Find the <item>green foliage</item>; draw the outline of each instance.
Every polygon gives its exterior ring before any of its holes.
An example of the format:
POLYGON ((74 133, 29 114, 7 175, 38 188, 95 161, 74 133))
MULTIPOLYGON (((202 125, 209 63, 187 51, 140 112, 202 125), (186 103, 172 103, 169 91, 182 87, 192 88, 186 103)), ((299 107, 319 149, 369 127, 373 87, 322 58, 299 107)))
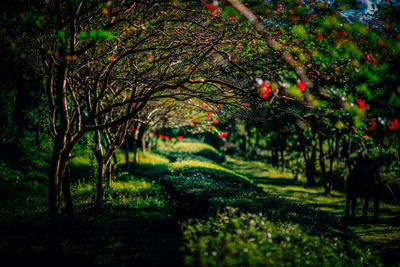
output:
POLYGON ((359 244, 343 241, 337 238, 328 238, 324 236, 311 236, 302 230, 298 225, 286 224, 282 225, 270 222, 262 214, 240 213, 235 209, 227 207, 226 212, 218 213, 216 217, 205 220, 191 220, 183 226, 183 230, 185 245, 185 263, 192 266, 302 266, 362 266, 369 265, 380 266, 379 261, 371 255, 371 251, 362 249, 359 244))
POLYGON ((171 163, 168 165, 168 169, 172 175, 184 175, 188 176, 200 173, 208 176, 214 177, 221 180, 221 181, 226 180, 242 180, 250 182, 252 181, 250 179, 231 170, 225 168, 213 162, 206 161, 197 159, 182 159, 182 160, 171 163))
POLYGON ((220 152, 210 145, 204 143, 198 142, 178 142, 170 149, 171 151, 186 154, 191 154, 204 157, 205 158, 212 160, 216 162, 221 163, 225 161, 225 156, 220 152))

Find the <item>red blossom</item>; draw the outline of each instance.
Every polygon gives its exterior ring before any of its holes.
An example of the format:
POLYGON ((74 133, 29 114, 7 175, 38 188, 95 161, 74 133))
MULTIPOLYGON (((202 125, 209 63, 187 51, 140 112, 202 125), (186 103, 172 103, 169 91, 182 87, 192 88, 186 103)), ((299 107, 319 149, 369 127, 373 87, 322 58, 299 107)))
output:
POLYGON ((322 37, 322 33, 319 34, 314 36, 315 37, 320 40, 324 40, 323 35, 322 37))
POLYGON ((356 99, 357 104, 358 104, 360 109, 365 110, 366 109, 366 105, 364 103, 362 99, 356 99))
POLYGON ((132 127, 129 129, 133 132, 136 130, 134 129, 136 128, 132 127))
POLYGON ((258 87, 260 92, 260 94, 263 99, 267 98, 271 91, 271 87, 265 82, 261 82, 263 83, 258 87))
POLYGON ((301 91, 301 92, 305 92, 304 91, 306 87, 306 83, 303 81, 299 81, 301 82, 297 82, 296 85, 301 91))
POLYGON ((399 127, 399 122, 397 118, 396 118, 392 120, 389 120, 389 129, 392 130, 397 130, 399 127))
POLYGON ((376 126, 376 122, 373 118, 370 122, 370 127, 369 128, 370 130, 374 130, 376 126))
POLYGON ((164 137, 161 133, 160 135, 159 133, 158 138, 163 139, 164 137))
POLYGON ((219 123, 218 119, 216 119, 212 121, 212 124, 218 124, 219 123))
POLYGON ((210 2, 211 3, 207 3, 205 7, 206 11, 207 10, 213 11, 217 9, 217 8, 214 4, 210 2))
POLYGON ((280 13, 282 12, 282 8, 283 8, 282 4, 278 3, 280 4, 277 4, 277 12, 280 13))
POLYGON ((178 140, 182 140, 183 138, 183 136, 179 136, 175 138, 178 140))
POLYGON ((171 139, 167 136, 163 137, 166 139, 164 140, 169 140, 171 139))

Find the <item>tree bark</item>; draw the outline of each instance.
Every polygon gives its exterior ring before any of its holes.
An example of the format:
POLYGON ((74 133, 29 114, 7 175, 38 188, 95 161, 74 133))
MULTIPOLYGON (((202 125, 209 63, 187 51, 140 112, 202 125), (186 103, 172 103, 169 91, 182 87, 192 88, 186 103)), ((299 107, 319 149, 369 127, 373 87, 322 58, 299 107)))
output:
POLYGON ((129 154, 129 140, 128 142, 129 137, 128 135, 125 139, 125 150, 124 148, 125 152, 126 166, 126 170, 129 174, 131 169, 130 167, 129 154))
POLYGON ((329 194, 331 193, 332 185, 330 178, 327 174, 326 172, 325 161, 323 146, 323 138, 321 134, 319 134, 319 159, 322 177, 323 177, 325 192, 325 193, 329 194))
POLYGON ((67 215, 70 220, 72 220, 74 216, 74 211, 72 199, 70 184, 70 180, 71 176, 70 171, 70 167, 67 165, 65 174, 62 181, 62 189, 64 197, 64 201, 65 201, 67 215))
POLYGON ((96 189, 97 187, 96 202, 97 204, 101 203, 104 199, 105 195, 104 184, 104 177, 106 166, 104 162, 102 145, 101 142, 101 137, 100 132, 99 130, 95 132, 95 140, 94 155, 95 155, 98 166, 97 167, 97 182, 96 189))

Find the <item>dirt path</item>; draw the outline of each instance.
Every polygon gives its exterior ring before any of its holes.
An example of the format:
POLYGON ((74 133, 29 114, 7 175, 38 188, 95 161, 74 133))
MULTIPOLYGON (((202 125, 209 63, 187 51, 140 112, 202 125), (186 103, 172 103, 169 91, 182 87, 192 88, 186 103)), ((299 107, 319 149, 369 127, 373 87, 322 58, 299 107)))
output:
MULTIPOLYGON (((340 217, 343 217, 345 205, 345 193, 334 190, 331 195, 325 195, 323 187, 308 187, 300 176, 300 181, 293 181, 293 174, 287 171, 281 172, 260 161, 250 161, 239 158, 232 158, 228 157, 224 166, 244 175, 250 178, 267 192, 273 193, 300 203, 322 210, 340 217)), ((372 201, 370 201, 370 207, 367 220, 363 221, 356 219, 352 221, 345 222, 350 229, 360 237, 362 241, 378 255, 380 255, 386 264, 391 265, 400 266, 400 206, 396 206, 381 202, 380 205, 380 221, 376 223, 372 220, 373 214, 372 201)), ((361 206, 360 204, 357 211, 361 214, 361 206)))

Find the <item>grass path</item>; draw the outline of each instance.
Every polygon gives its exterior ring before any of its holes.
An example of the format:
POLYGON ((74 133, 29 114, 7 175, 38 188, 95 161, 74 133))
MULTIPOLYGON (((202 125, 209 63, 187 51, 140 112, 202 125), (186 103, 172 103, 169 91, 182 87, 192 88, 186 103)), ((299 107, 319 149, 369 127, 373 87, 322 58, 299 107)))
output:
MULTIPOLYGON (((306 205, 322 210, 343 218, 345 205, 345 193, 334 190, 331 195, 325 195, 323 186, 317 187, 312 187, 306 186, 305 178, 300 176, 298 181, 293 181, 293 174, 288 171, 282 172, 261 161, 247 160, 237 158, 227 157, 227 161, 224 164, 224 166, 248 177, 254 180, 255 183, 264 188, 264 190, 306 205)), ((373 213, 373 201, 370 201, 370 207, 367 221, 362 221, 358 219, 346 223, 351 230, 358 235, 365 244, 382 257, 385 263, 392 264, 400 264, 400 206, 396 206, 381 202, 380 205, 380 221, 376 223, 372 221, 373 213)), ((358 205, 358 210, 360 216, 361 214, 361 205, 358 205)))

